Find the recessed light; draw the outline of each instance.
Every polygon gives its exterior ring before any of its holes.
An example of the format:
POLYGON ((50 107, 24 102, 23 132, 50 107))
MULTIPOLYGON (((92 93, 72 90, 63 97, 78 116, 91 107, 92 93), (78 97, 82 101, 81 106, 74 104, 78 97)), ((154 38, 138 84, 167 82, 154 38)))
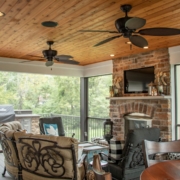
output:
POLYGON ((110 54, 111 57, 114 57, 114 54, 110 54))
POLYGON ((133 44, 129 41, 127 42, 125 43, 127 44, 133 44))
POLYGON ((5 16, 5 13, 4 13, 0 11, 0 17, 5 16))
POLYGON ((142 48, 147 49, 148 49, 148 46, 145 46, 142 48))
POLYGON ((45 21, 41 23, 43 26, 48 27, 55 27, 59 24, 57 22, 49 21, 45 21))

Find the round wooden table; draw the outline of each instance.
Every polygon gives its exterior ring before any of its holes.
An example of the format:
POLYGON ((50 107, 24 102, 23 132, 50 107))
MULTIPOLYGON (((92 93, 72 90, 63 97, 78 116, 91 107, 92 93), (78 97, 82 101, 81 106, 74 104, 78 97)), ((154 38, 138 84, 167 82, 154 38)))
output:
POLYGON ((143 171, 140 177, 140 180, 180 180, 180 160, 171 160, 169 161, 161 162, 156 164, 149 167, 143 171))

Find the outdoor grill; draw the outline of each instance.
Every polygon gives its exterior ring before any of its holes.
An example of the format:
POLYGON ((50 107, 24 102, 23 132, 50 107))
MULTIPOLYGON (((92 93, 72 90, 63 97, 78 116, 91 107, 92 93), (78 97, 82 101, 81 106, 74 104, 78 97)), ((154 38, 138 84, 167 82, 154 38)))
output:
POLYGON ((0 123, 3 123, 13 121, 15 120, 15 113, 12 105, 0 105, 0 123))

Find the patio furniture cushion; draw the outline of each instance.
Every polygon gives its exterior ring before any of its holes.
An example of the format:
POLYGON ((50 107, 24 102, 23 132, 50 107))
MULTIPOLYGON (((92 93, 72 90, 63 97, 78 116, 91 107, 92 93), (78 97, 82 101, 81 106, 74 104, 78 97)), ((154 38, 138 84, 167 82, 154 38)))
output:
MULTIPOLYGON (((40 180, 42 179, 38 174, 46 176, 48 176, 48 173, 45 171, 44 170, 42 166, 40 164, 39 166, 36 172, 37 173, 33 173, 27 172, 24 162, 23 155, 21 154, 22 148, 23 145, 20 143, 18 143, 19 138, 30 138, 37 139, 37 142, 42 142, 39 140, 46 140, 51 141, 57 143, 56 145, 62 147, 69 147, 72 145, 74 145, 76 160, 78 159, 78 140, 70 137, 58 136, 51 136, 36 134, 38 135, 30 134, 26 134, 23 136, 22 137, 19 133, 15 133, 15 138, 17 142, 17 147, 20 160, 21 164, 23 168, 22 172, 23 176, 23 179, 26 180, 31 179, 29 180, 36 179, 40 180)), ((61 150, 61 155, 63 156, 64 160, 64 166, 67 167, 68 167, 68 172, 67 170, 63 176, 64 176, 72 178, 74 174, 73 170, 72 161, 72 156, 71 152, 64 149, 65 150, 61 150)), ((76 169, 77 167, 77 172, 78 180, 82 180, 84 178, 85 174, 85 170, 83 165, 81 164, 77 164, 76 169)), ((41 144, 41 148, 49 146, 49 142, 44 142, 42 143, 41 144)), ((51 179, 50 175, 49 178, 42 177, 49 180, 51 179)), ((56 159, 58 161, 59 161, 57 157, 56 159)), ((53 179, 55 178, 56 180, 55 176, 53 179)))
POLYGON ((28 133, 25 134, 17 133, 18 132, 14 133, 15 140, 18 141, 18 138, 23 137, 35 138, 40 139, 44 139, 56 142, 58 144, 56 145, 63 146, 61 145, 65 146, 69 146, 70 144, 74 144, 75 146, 76 159, 79 159, 77 158, 78 156, 78 140, 74 138, 67 137, 61 136, 49 136, 45 135, 28 133))
MULTIPOLYGON (((54 179, 50 178, 49 178, 38 176, 32 173, 26 171, 22 171, 22 176, 25 177, 23 180, 37 180, 35 179, 40 180, 60 180, 60 178, 52 178, 54 179)), ((84 176, 85 174, 81 176, 78 176, 78 180, 83 180, 84 178, 84 176)), ((81 174, 83 173, 79 173, 77 174, 81 174)))
MULTIPOLYGON (((24 180, 32 180, 36 179, 41 180, 52 180, 51 178, 41 177, 34 174, 26 171, 22 171, 22 175, 24 178, 24 180)), ((83 180, 85 176, 85 174, 84 167, 82 166, 79 167, 78 165, 78 180, 83 180)), ((53 178, 53 180, 60 180, 59 178, 53 178)))
POLYGON ((11 121, 13 122, 9 122, 1 124, 0 125, 0 131, 5 132, 8 130, 19 131, 17 130, 22 130, 22 127, 19 121, 11 121))
POLYGON ((63 125, 62 118, 57 116, 58 117, 43 117, 39 119, 39 126, 41 134, 52 135, 65 136, 65 133, 63 125))
POLYGON ((22 134, 20 135, 24 135, 26 132, 22 130, 22 127, 19 121, 14 121, 10 122, 4 123, 0 125, 1 137, 1 141, 4 157, 4 161, 5 167, 7 171, 12 177, 17 178, 18 178, 18 172, 20 171, 18 167, 19 165, 19 160, 17 155, 17 151, 14 137, 14 133, 16 132, 22 134))

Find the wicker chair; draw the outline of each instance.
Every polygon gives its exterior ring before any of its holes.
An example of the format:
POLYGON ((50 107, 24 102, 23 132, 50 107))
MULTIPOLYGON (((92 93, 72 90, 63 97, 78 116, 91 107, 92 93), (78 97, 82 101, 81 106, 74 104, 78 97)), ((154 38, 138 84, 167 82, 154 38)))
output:
POLYGON ((5 176, 6 170, 13 178, 18 179, 19 179, 20 174, 19 161, 18 156, 14 135, 17 133, 21 135, 25 134, 27 132, 23 131, 22 132, 22 127, 19 121, 11 121, 13 122, 8 122, 0 125, 0 130, 1 144, 4 156, 4 162, 5 164, 4 171, 1 176, 5 176))

